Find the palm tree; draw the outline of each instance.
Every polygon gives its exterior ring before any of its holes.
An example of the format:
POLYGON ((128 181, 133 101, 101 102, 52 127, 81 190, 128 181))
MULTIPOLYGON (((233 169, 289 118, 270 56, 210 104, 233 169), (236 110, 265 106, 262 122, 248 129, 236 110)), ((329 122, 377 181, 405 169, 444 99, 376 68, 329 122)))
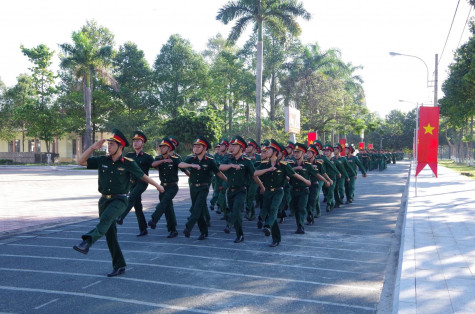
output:
POLYGON ((92 144, 91 106, 92 101, 93 79, 96 75, 117 90, 117 83, 111 74, 109 67, 111 63, 113 37, 110 33, 107 28, 98 27, 96 23, 93 21, 88 23, 78 32, 72 32, 73 45, 66 43, 59 45, 64 55, 61 58, 60 67, 73 70, 75 76, 82 84, 84 106, 86 117, 86 126, 85 143, 83 143, 83 151, 92 144))
POLYGON ((220 9, 216 18, 226 24, 236 19, 237 20, 228 37, 229 43, 235 43, 239 38, 244 30, 250 23, 254 23, 254 32, 257 32, 257 48, 256 71, 256 112, 257 142, 260 143, 261 137, 261 109, 262 95, 263 47, 262 32, 264 23, 267 23, 271 28, 284 29, 294 36, 300 34, 301 30, 300 25, 296 22, 296 17, 302 17, 308 21, 312 15, 303 8, 303 4, 293 0, 236 0, 228 3, 220 9))

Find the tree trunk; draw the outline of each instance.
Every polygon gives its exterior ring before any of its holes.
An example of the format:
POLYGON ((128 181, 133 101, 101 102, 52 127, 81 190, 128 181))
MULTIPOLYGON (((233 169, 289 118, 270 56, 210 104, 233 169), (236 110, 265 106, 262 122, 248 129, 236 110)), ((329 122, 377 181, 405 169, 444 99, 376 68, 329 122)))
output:
POLYGON ((233 109, 232 102, 230 98, 232 97, 230 96, 227 101, 228 101, 228 111, 229 121, 228 119, 229 123, 228 126, 230 133, 232 130, 232 121, 233 109))
POLYGON ((245 104, 246 108, 246 122, 249 123, 250 119, 250 108, 249 103, 246 102, 245 104))
POLYGON ((262 29, 263 25, 262 21, 258 21, 258 36, 257 49, 256 72, 256 130, 256 140, 259 145, 261 144, 261 113, 262 91, 262 82, 263 60, 263 52, 262 29))
POLYGON ((455 145, 452 143, 451 142, 449 138, 448 139, 447 128, 445 131, 445 138, 449 146, 449 159, 454 160, 455 160, 455 145))
POLYGON ((275 114, 276 110, 275 105, 275 101, 276 95, 275 97, 276 89, 276 82, 275 75, 276 77, 275 71, 272 71, 271 75, 270 88, 270 108, 269 117, 270 121, 274 121, 275 119, 275 114))
POLYGON ((89 147, 92 145, 92 140, 91 133, 92 135, 91 116, 91 110, 92 90, 92 86, 91 77, 86 75, 83 79, 83 94, 84 106, 86 117, 86 123, 85 142, 83 142, 83 152, 89 147))

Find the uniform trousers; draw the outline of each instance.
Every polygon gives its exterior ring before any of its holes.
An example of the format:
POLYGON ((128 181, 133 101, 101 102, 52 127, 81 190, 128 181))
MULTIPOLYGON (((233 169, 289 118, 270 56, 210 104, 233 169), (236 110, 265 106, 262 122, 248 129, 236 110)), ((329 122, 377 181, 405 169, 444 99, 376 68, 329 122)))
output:
POLYGON ((309 193, 307 207, 307 215, 314 217, 315 215, 319 216, 321 214, 321 210, 319 198, 321 190, 324 182, 319 180, 311 185, 309 188, 309 193))
POLYGON ((305 220, 306 216, 308 199, 309 193, 309 188, 300 188, 302 189, 293 188, 291 192, 291 208, 295 214, 295 216, 297 227, 304 227, 305 220))
POLYGON ((272 235, 273 242, 281 242, 281 235, 279 225, 276 219, 278 210, 284 196, 284 192, 282 188, 274 191, 266 190, 263 196, 263 204, 260 215, 265 221, 264 226, 270 227, 272 235))
POLYGON ((164 192, 159 194, 159 198, 160 202, 156 206, 154 213, 152 215, 152 219, 156 224, 160 219, 164 213, 167 223, 167 229, 169 232, 176 231, 176 227, 177 223, 173 205, 173 200, 177 193, 179 189, 177 185, 170 186, 164 186, 164 192))
POLYGON ((350 181, 348 182, 345 181, 345 192, 347 201, 349 200, 353 200, 354 196, 355 186, 356 179, 353 175, 351 178, 350 176, 350 181))
POLYGON ((242 210, 246 200, 246 188, 242 188, 234 191, 228 189, 227 193, 227 197, 228 203, 230 210, 229 218, 228 219, 228 223, 232 225, 233 224, 236 231, 236 236, 238 237, 243 235, 242 218, 241 210, 242 210))
POLYGON ((94 229, 83 235, 82 234, 82 239, 92 245, 100 238, 105 235, 107 244, 112 258, 112 264, 114 269, 125 267, 126 263, 120 248, 117 238, 116 218, 120 216, 124 212, 127 207, 127 197, 123 196, 117 196, 109 199, 102 197, 100 198, 98 203, 99 215, 99 222, 94 229))
POLYGON ((259 187, 258 186, 253 180, 249 185, 248 188, 246 195, 246 214, 248 218, 254 218, 255 216, 255 207, 254 200, 255 202, 257 192, 259 187))
POLYGON ((148 188, 148 184, 141 180, 134 182, 131 188, 128 198, 128 204, 126 209, 124 213, 120 216, 123 221, 130 211, 132 207, 134 207, 136 216, 140 231, 147 230, 147 225, 146 220, 143 212, 143 208, 141 196, 143 192, 148 188))
POLYGON ((210 213, 207 210, 206 201, 207 203, 207 197, 209 193, 209 185, 199 186, 191 185, 190 190, 191 202, 192 200, 191 214, 186 224, 186 228, 191 232, 195 224, 197 223, 200 230, 201 234, 208 234, 208 227, 206 217, 206 215, 210 213))

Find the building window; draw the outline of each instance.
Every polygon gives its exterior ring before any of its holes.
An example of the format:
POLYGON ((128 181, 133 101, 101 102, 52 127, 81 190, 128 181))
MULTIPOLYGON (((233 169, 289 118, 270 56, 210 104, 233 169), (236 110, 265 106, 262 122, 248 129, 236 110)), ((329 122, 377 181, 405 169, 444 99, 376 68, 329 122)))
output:
POLYGON ((9 141, 8 144, 8 151, 9 153, 13 152, 13 141, 9 141))
POLYGON ((20 152, 20 140, 15 140, 15 152, 20 152))
POLYGON ((34 140, 28 140, 28 152, 34 152, 34 140))
POLYGON ((75 159, 76 159, 77 151, 77 141, 78 140, 74 139, 72 141, 72 158, 75 159))
POLYGON ((37 139, 36 146, 36 152, 39 153, 41 152, 41 143, 39 139, 37 139))

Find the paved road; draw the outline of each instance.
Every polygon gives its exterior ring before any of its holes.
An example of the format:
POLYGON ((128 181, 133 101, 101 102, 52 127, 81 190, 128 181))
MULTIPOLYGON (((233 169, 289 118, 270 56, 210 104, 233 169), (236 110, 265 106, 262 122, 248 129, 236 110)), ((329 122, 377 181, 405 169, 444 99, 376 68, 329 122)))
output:
MULTIPOLYGON (((22 213, 45 210, 62 211, 67 219, 77 219, 75 223, 59 224, 59 219, 53 227, 20 233, 11 231, 0 240, 0 310, 4 312, 30 313, 36 310, 52 313, 81 312, 122 313, 157 311, 162 312, 200 312, 253 313, 257 312, 288 313, 370 313, 391 311, 393 277, 399 238, 397 224, 408 175, 409 163, 392 164, 385 172, 371 172, 367 178, 357 179, 357 197, 354 202, 319 218, 315 225, 307 227, 305 236, 295 234, 295 222, 289 218, 281 227, 283 239, 279 248, 268 248, 271 238, 266 238, 253 221, 244 223, 245 242, 233 244, 234 234, 225 234, 220 216, 213 212, 209 238, 203 242, 196 239, 200 231, 195 227, 189 240, 181 234, 190 206, 186 191, 186 181, 182 180, 182 193, 175 205, 180 232, 179 238, 168 239, 164 220, 146 237, 136 238, 137 225, 133 212, 119 228, 119 240, 128 265, 125 275, 113 278, 103 276, 112 269, 110 256, 104 239, 99 240, 85 257, 70 248, 80 240, 80 235, 94 227, 98 219, 86 219, 96 211, 97 191, 97 178, 93 173, 84 171, 57 171, 47 174, 41 171, 19 171, 18 180, 4 181, 5 169, 0 169, 2 190, 7 184, 9 193, 17 193, 15 198, 24 196, 23 201, 16 200, 14 206, 22 213), (40 182, 47 185, 55 181, 54 202, 48 202, 48 192, 34 193, 40 182)), ((145 196, 146 216, 148 220, 157 194, 149 188, 145 196)), ((4 203, 11 207, 10 199, 8 195, 4 203)), ((8 209, 1 208, 2 218, 8 209)))

